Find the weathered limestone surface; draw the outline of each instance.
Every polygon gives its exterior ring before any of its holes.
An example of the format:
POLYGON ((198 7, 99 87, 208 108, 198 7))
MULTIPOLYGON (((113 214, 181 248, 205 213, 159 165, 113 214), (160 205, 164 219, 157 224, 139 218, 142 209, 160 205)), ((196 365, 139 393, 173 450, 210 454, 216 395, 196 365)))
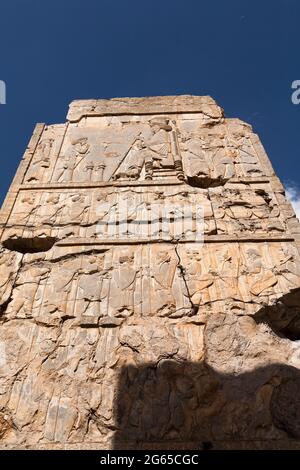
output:
POLYGON ((300 226, 258 138, 247 123, 224 117, 223 111, 210 97, 175 96, 76 101, 71 104, 66 125, 37 125, 3 206, 1 214, 0 282, 0 448, 82 449, 121 448, 300 448, 300 226))

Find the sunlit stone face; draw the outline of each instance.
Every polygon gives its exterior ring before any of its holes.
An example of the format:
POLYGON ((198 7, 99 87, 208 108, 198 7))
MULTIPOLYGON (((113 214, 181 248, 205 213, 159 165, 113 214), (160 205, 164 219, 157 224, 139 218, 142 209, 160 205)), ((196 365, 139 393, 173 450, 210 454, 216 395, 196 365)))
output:
POLYGON ((300 405, 297 395, 299 384, 300 297, 299 224, 258 138, 249 125, 237 119, 226 119, 221 108, 209 97, 188 96, 158 97, 76 101, 70 104, 67 124, 37 125, 3 207, 1 217, 0 284, 0 426, 1 448, 176 448, 293 448, 298 446, 300 405))

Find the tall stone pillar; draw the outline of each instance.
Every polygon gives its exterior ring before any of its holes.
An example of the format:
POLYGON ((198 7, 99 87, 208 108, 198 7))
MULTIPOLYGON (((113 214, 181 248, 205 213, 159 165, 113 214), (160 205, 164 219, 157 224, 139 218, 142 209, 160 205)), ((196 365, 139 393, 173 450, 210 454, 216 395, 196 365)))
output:
POLYGON ((0 342, 0 448, 82 449, 137 448, 149 449, 254 448, 299 448, 300 428, 300 265, 299 258, 300 226, 258 138, 249 125, 237 119, 225 118, 222 110, 210 97, 192 96, 160 97, 73 101, 70 106, 67 123, 56 125, 37 124, 3 206, 1 215, 0 342))

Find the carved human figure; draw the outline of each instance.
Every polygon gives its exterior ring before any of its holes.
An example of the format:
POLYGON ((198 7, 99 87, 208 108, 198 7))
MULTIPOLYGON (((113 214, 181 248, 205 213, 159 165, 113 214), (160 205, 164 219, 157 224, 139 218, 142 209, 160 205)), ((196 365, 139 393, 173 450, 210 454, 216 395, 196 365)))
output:
POLYGON ((226 154, 232 158, 233 158, 235 162, 236 160, 239 155, 239 150, 242 145, 243 139, 243 135, 237 132, 238 133, 232 132, 227 132, 224 137, 224 144, 226 152, 226 154))
POLYGON ((245 135, 241 140, 239 147, 239 152, 237 161, 240 162, 244 171, 245 175, 252 176, 260 176, 263 172, 259 164, 259 162, 251 141, 250 136, 245 135))
POLYGON ((201 135, 187 134, 181 139, 185 144, 185 149, 186 171, 188 178, 201 187, 215 186, 221 184, 225 181, 234 176, 234 159, 226 153, 226 151, 224 147, 223 134, 217 136, 209 135, 201 135))
POLYGON ((9 306, 7 313, 17 317, 31 317, 36 315, 41 303, 41 295, 38 291, 40 284, 47 278, 50 268, 46 266, 30 266, 30 265, 20 272, 15 282, 15 286, 13 298, 11 303, 9 306))
POLYGON ((209 254, 213 260, 213 264, 211 268, 211 272, 215 277, 215 288, 212 293, 211 300, 213 301, 222 299, 227 301, 227 303, 233 300, 241 301, 244 295, 240 293, 238 280, 240 273, 238 246, 232 247, 222 247, 209 254))
POLYGON ((25 178, 25 182, 39 181, 42 179, 45 169, 50 168, 50 156, 54 141, 53 137, 41 141, 38 145, 35 154, 25 178))
POLYGON ((88 213, 90 205, 88 198, 88 196, 82 193, 72 194, 64 203, 66 209, 63 214, 63 221, 66 222, 76 224, 80 224, 85 221, 85 217, 88 213))
POLYGON ((277 276, 281 291, 284 292, 293 287, 297 287, 299 283, 300 262, 297 251, 290 245, 284 245, 279 248, 272 247, 270 250, 272 260, 277 260, 272 262, 272 268, 273 273, 277 276))
POLYGON ((125 251, 120 253, 119 257, 116 264, 113 269, 110 286, 110 293, 109 304, 114 315, 120 317, 126 317, 132 315, 134 311, 134 296, 137 276, 139 271, 135 266, 134 253, 129 251, 125 251))
POLYGON ((16 275, 19 262, 22 255, 14 252, 9 251, 3 248, 0 248, 0 306, 6 303, 10 296, 13 284, 14 279, 16 275))
POLYGON ((27 191, 23 197, 21 197, 20 203, 21 203, 19 207, 17 207, 21 210, 17 212, 15 212, 15 218, 16 218, 15 222, 16 224, 21 223, 25 225, 25 224, 29 224, 34 222, 34 217, 38 212, 40 208, 40 204, 37 203, 37 198, 36 194, 32 193, 27 193, 27 191))
POLYGON ((149 120, 149 125, 148 132, 142 133, 149 155, 152 159, 153 163, 153 168, 171 167, 175 164, 171 154, 171 150, 170 133, 173 128, 170 120, 166 118, 162 117, 155 117, 149 120))
POLYGON ((250 293, 255 296, 264 295, 270 293, 269 289, 277 284, 278 280, 272 271, 269 266, 265 266, 261 255, 257 248, 247 248, 245 252, 245 256, 241 274, 246 275, 247 279, 248 288, 250 293))
POLYGON ((58 193, 50 193, 47 198, 46 200, 46 204, 41 206, 41 209, 39 214, 41 218, 41 223, 52 225, 57 223, 59 218, 61 215, 64 208, 64 203, 60 203, 60 194, 58 193))
POLYGON ((150 299, 151 307, 151 314, 154 315, 158 314, 160 316, 171 316, 176 310, 176 301, 172 291, 172 287, 176 270, 177 261, 173 253, 172 254, 167 250, 164 249, 157 252, 153 264, 151 262, 151 275, 154 281, 153 288, 153 294, 150 299))
POLYGON ((209 267, 207 262, 207 258, 202 251, 189 249, 186 253, 187 259, 185 265, 185 274, 186 284, 183 288, 184 295, 189 298, 193 305, 197 306, 205 304, 209 299, 208 288, 213 285, 215 278, 213 274, 209 272, 209 267), (203 263, 205 266, 204 268, 203 263))
POLYGON ((114 180, 122 179, 135 180, 139 178, 142 168, 144 164, 147 152, 146 151, 146 145, 142 139, 137 139, 133 144, 124 161, 120 166, 112 178, 114 180))
MULTIPOLYGON (((145 166, 145 179, 152 179, 153 170, 161 168, 174 168, 174 155, 172 155, 171 146, 173 128, 170 119, 163 117, 156 117, 149 120, 149 125, 140 133, 138 138, 134 142, 126 157, 112 177, 113 180, 124 179, 130 179, 134 180, 139 178, 143 167, 145 166)), ((182 165, 177 168, 182 178, 182 165)), ((177 166, 180 164, 177 161, 177 166)))
POLYGON ((109 269, 103 269, 104 259, 104 255, 92 255, 84 258, 82 267, 79 269, 78 274, 76 302, 75 310, 77 315, 87 315, 98 316, 100 311, 100 302, 107 294, 102 294, 102 287, 103 279, 107 276, 109 269))
POLYGON ((73 176, 76 169, 80 164, 84 158, 89 152, 90 146, 87 138, 83 137, 71 141, 71 146, 67 151, 66 155, 62 155, 58 158, 55 171, 53 177, 53 181, 60 182, 68 182, 73 180, 73 176))
POLYGON ((189 173, 192 175, 206 176, 210 176, 212 168, 212 162, 209 160, 206 149, 207 149, 206 141, 203 136, 199 135, 187 134, 182 138, 182 141, 185 145, 189 168, 189 173))
POLYGON ((40 213, 41 221, 46 224, 52 225, 59 224, 75 224, 77 225, 84 222, 84 216, 88 213, 89 205, 87 196, 83 194, 72 194, 66 198, 61 198, 59 193, 50 193, 46 200, 46 205, 41 207, 40 213))
POLYGON ((44 308, 46 313, 58 315, 62 317, 67 316, 74 316, 74 296, 70 295, 72 290, 75 286, 74 280, 78 279, 78 272, 80 268, 81 260, 80 256, 75 258, 67 259, 60 262, 59 261, 54 264, 49 275, 44 296, 44 308))
POLYGON ((238 171, 239 174, 245 176, 258 176, 262 174, 262 170, 260 167, 258 158, 252 143, 250 135, 243 130, 237 130, 232 130, 226 134, 225 140, 225 144, 226 148, 228 154, 234 156, 238 168, 241 168, 241 171, 238 171))
POLYGON ((216 149, 212 157, 214 170, 213 173, 213 179, 219 181, 227 180, 231 178, 235 175, 234 162, 233 158, 227 155, 224 147, 219 147, 221 148, 216 149))
MULTIPOLYGON (((116 208, 115 216, 118 221, 118 233, 121 238, 127 237, 138 238, 139 207, 139 199, 137 195, 132 191, 127 191, 123 193, 122 192, 122 196, 119 200, 118 204, 116 208)), ((109 222, 112 222, 111 218, 109 222)))
POLYGON ((100 238, 107 237, 108 233, 108 225, 110 222, 110 218, 112 218, 112 224, 114 224, 114 228, 116 231, 114 212, 115 214, 116 203, 112 201, 108 194, 100 192, 96 197, 96 203, 92 205, 93 211, 89 215, 89 223, 96 224, 89 229, 88 227, 88 233, 90 233, 92 237, 100 238))

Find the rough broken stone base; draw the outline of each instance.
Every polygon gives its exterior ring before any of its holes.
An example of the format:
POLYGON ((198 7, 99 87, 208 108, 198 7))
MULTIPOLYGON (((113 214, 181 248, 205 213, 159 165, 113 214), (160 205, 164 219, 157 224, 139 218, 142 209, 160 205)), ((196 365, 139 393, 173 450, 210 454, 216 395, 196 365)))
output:
POLYGON ((270 440, 241 441, 237 440, 231 441, 211 441, 209 444, 197 441, 174 443, 175 442, 165 443, 157 442, 140 444, 124 442, 117 447, 110 447, 110 448, 103 446, 99 443, 80 444, 67 444, 61 445, 60 443, 42 444, 34 446, 25 445, 21 447, 17 447, 9 445, 4 446, 0 446, 0 450, 97 450, 101 451, 112 450, 195 450, 199 451, 228 450, 300 450, 300 440, 289 440, 272 441, 270 440))

